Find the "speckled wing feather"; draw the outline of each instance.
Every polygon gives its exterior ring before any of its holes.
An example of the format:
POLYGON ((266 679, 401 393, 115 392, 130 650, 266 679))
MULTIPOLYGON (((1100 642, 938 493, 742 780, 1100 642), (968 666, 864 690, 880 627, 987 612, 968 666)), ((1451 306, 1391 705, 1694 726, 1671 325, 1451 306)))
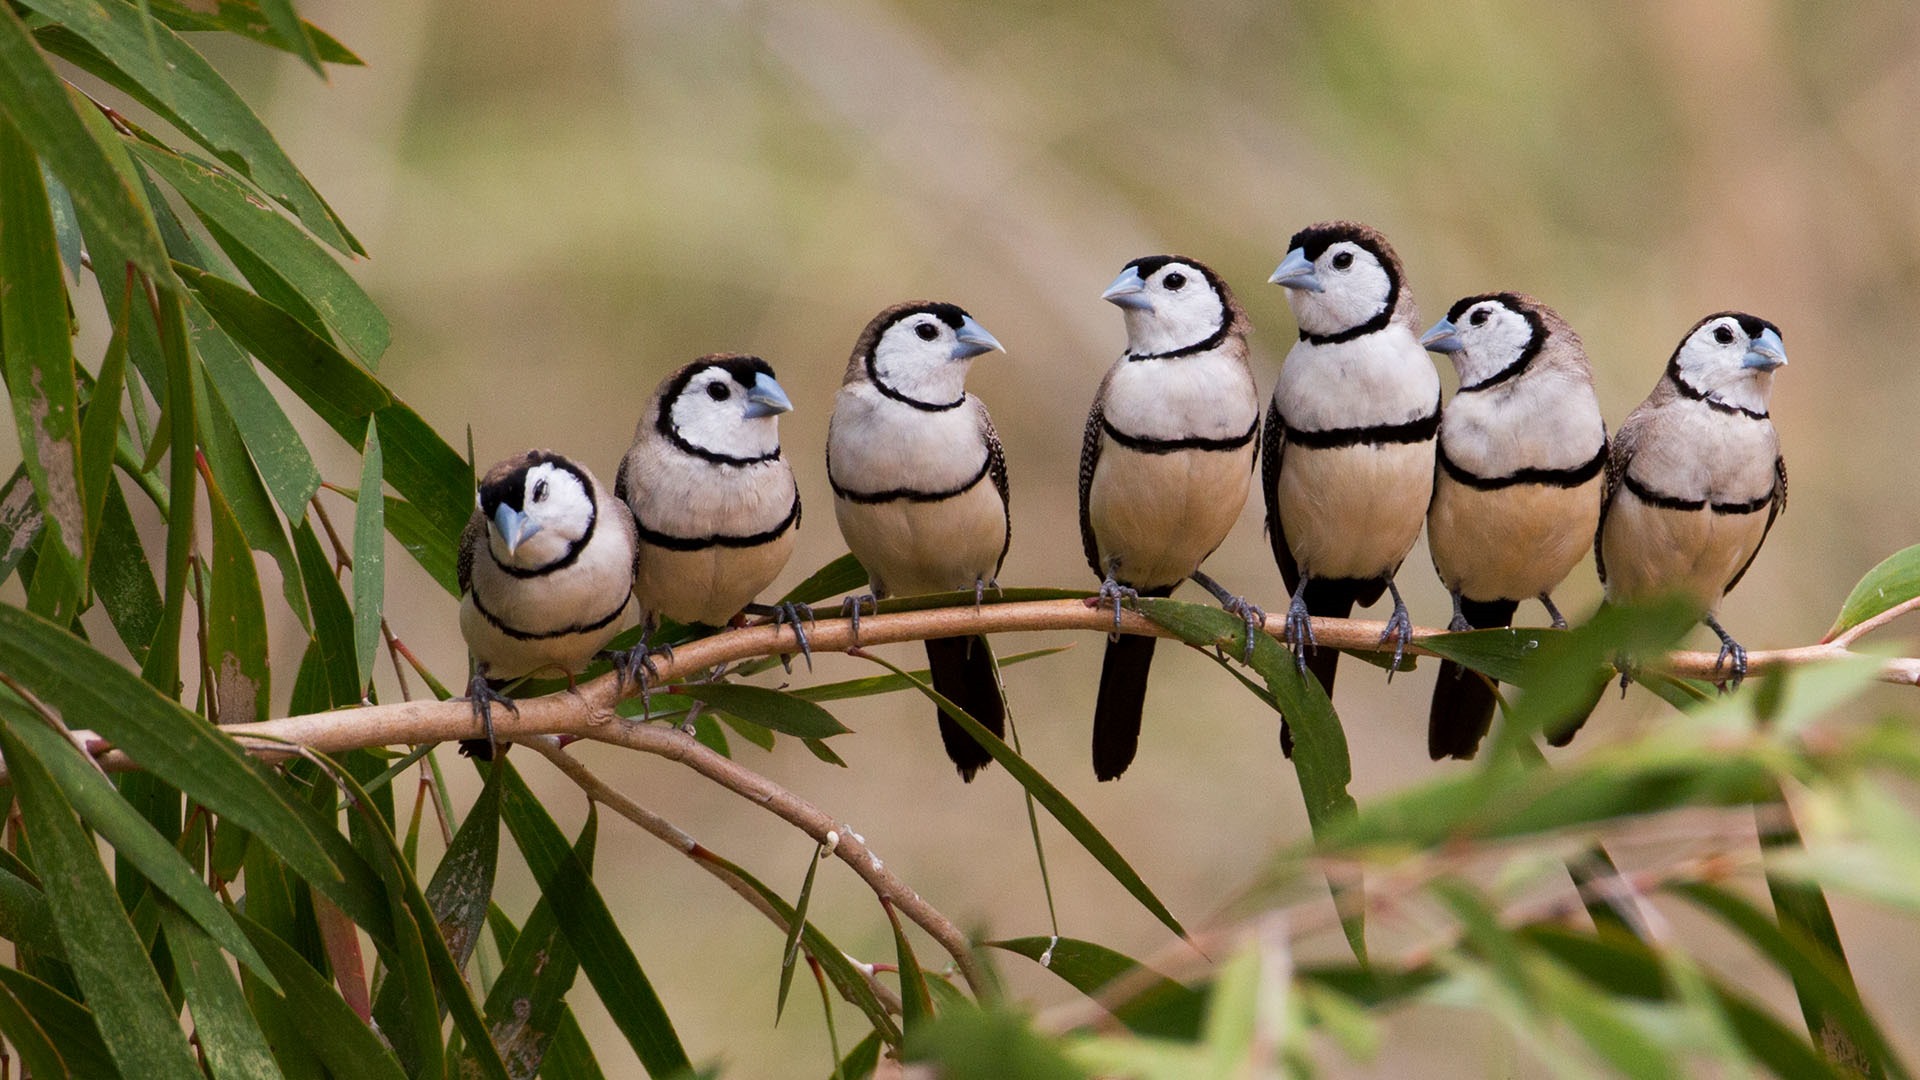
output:
POLYGON ((1760 543, 1756 545, 1754 551, 1726 585, 1723 594, 1731 592, 1744 576, 1763 546, 1775 520, 1786 509, 1788 478, 1783 456, 1778 456, 1775 464, 1776 482, 1769 508, 1767 522, 1762 534, 1760 543))
POLYGON ((1103 379, 1090 410, 1084 432, 1078 481, 1079 521, 1084 553, 1095 576, 1104 581, 1107 572, 1101 565, 1097 540, 1092 525, 1090 511, 1091 488, 1103 441, 1104 404, 1111 372, 1108 377, 1103 379))
POLYGON ((1260 460, 1262 493, 1265 507, 1265 526, 1272 552, 1289 596, 1297 589, 1299 572, 1286 540, 1279 513, 1276 492, 1285 442, 1285 425, 1278 409, 1277 401, 1271 401, 1262 426, 1260 460))
POLYGON ((978 409, 980 420, 981 436, 986 447, 988 473, 1002 501, 1005 523, 1005 537, 1002 550, 995 566, 996 578, 1010 548, 1011 536, 1010 487, 1003 447, 987 410, 983 406, 978 409))
POLYGON ((472 570, 481 546, 487 542, 486 536, 487 532, 486 520, 477 508, 462 531, 459 543, 457 559, 457 580, 460 592, 463 596, 472 588, 472 570))
POLYGON ((1601 542, 1612 502, 1623 484, 1639 441, 1654 416, 1655 403, 1651 400, 1634 409, 1612 438, 1606 465, 1601 496, 1600 516, 1594 539, 1594 552, 1598 577, 1604 586, 1607 579, 1606 568, 1601 542))

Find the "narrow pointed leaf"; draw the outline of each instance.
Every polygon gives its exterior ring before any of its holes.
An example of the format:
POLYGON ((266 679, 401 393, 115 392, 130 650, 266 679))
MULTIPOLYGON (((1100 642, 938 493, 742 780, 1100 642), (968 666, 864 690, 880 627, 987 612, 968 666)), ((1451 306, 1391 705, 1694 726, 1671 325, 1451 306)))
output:
MULTIPOLYGON (((285 991, 283 1000, 287 1010, 301 1021, 301 1049, 318 1057, 335 1076, 385 1080, 403 1080, 406 1076, 391 1053, 374 1032, 355 1015, 331 984, 288 944, 246 916, 238 916, 239 922, 273 971, 285 991)), ((273 992, 249 980, 248 997, 273 992)))
POLYGON ((208 368, 202 363, 196 373, 195 405, 201 420, 201 447, 246 546, 272 557, 280 571, 282 597, 303 627, 309 626, 311 617, 299 579, 298 567, 274 501, 255 468, 255 458, 226 401, 211 382, 208 368))
POLYGON ((285 49, 303 60, 315 73, 325 77, 320 58, 315 51, 314 45, 307 36, 304 24, 297 14, 290 0, 259 0, 260 9, 285 49))
MULTIPOLYGON (((573 1018, 564 998, 575 982, 579 963, 563 933, 552 903, 544 895, 537 903, 512 943, 501 948, 505 960, 485 1002, 485 1016, 494 1041, 514 1080, 529 1080, 537 1073, 547 1075, 545 1063, 563 1026, 573 1018)), ((593 867, 598 822, 590 821, 573 848, 574 857, 590 872, 593 867)))
POLYGON ((664 1079, 693 1068, 660 1001, 590 875, 509 761, 497 761, 492 767, 506 770, 501 812, 545 898, 551 901, 566 937, 601 1000, 651 1076, 664 1079))
POLYGON ((23 461, 15 469, 5 484, 0 486, 0 583, 5 583, 21 560, 37 541, 44 524, 44 518, 39 507, 23 461))
POLYGON ((117 1075, 113 1060, 88 1009, 55 988, 16 968, 0 967, 0 984, 40 1030, 46 1033, 64 1060, 67 1070, 44 1074, 48 1076, 109 1077, 117 1075))
POLYGON ((822 850, 816 850, 811 853, 802 887, 794 907, 794 914, 789 920, 788 934, 782 950, 775 1020, 777 1024, 783 1012, 785 1002, 789 992, 794 969, 800 953, 800 944, 817 869, 822 856, 826 853, 822 850))
POLYGON ((81 486, 85 499, 86 540, 85 545, 90 577, 93 557, 103 523, 108 489, 113 483, 111 472, 117 438, 122 425, 120 409, 125 387, 127 348, 124 328, 128 314, 123 310, 120 324, 110 340, 84 414, 81 433, 81 486))
POLYGON ((898 916, 892 906, 883 900, 882 905, 888 916, 895 939, 902 1008, 902 1026, 907 1037, 912 1038, 935 1017, 934 1007, 927 981, 898 916))
POLYGON ((271 716, 266 613, 251 550, 219 486, 202 457, 203 479, 207 488, 208 512, 212 527, 212 551, 206 629, 207 662, 213 670, 216 713, 221 724, 250 723, 271 716))
POLYGON ((423 893, 436 918, 438 927, 458 968, 464 970, 477 943, 490 905, 498 857, 500 817, 500 784, 497 774, 490 774, 472 808, 466 814, 423 893))
POLYGON ((102 532, 97 538, 89 580, 121 639, 136 663, 143 663, 163 616, 163 602, 130 510, 117 482, 110 479, 104 507, 102 532))
MULTIPOLYGON (((218 946, 199 925, 169 905, 162 905, 160 913, 167 946, 194 1022, 195 1042, 205 1057, 214 1080, 248 1080, 281 1076, 265 1037, 252 1016, 243 993, 218 946)), ((256 974, 266 970, 263 961, 256 974)))
POLYGON ((1920 545, 1914 545, 1888 557, 1863 576, 1850 593, 1823 640, 1830 640, 1845 630, 1920 595, 1920 545))
MULTIPOLYGON (((359 689, 365 691, 370 680, 381 637, 380 619, 384 600, 384 501, 376 496, 359 500, 355 514, 353 587, 354 597, 354 642, 357 669, 365 680, 359 689)), ((377 422, 369 422, 359 490, 370 493, 379 493, 383 482, 383 463, 377 422)))
MULTIPOLYGON (((864 697, 915 689, 913 680, 930 681, 929 669, 922 668, 908 672, 908 678, 888 674, 799 687, 784 692, 814 703, 864 697)), ((997 666, 1004 668, 1067 651, 1071 645, 1032 650, 996 659, 997 666)))
POLYGON ((91 842, 52 776, 14 730, 17 719, 0 726, 0 742, 48 892, 47 897, 69 961, 96 1018, 102 1037, 121 1072, 149 1078, 192 1080, 200 1075, 159 980, 91 842))
POLYGON ((821 706, 791 694, 768 688, 743 684, 722 683, 684 684, 675 688, 677 693, 703 702, 730 715, 777 732, 802 738, 823 739, 850 731, 821 706))
POLYGON ((216 325, 212 316, 200 302, 190 302, 187 311, 195 345, 218 396, 231 415, 258 470, 261 479, 282 513, 291 519, 297 519, 322 482, 304 442, 247 355, 216 325))
POLYGON ((156 448, 164 437, 168 449, 170 498, 164 571, 162 617, 142 667, 142 676, 166 696, 177 698, 180 692, 180 637, 185 614, 188 569, 194 548, 196 487, 195 460, 197 437, 193 400, 194 371, 184 324, 184 313, 180 297, 171 290, 159 290, 153 297, 159 347, 165 358, 167 401, 174 405, 165 412, 164 434, 156 431, 156 448))
POLYGON ((1114 847, 1071 801, 1020 755, 963 710, 919 679, 913 679, 902 669, 875 654, 863 653, 866 658, 909 680, 947 716, 969 733, 1042 807, 1046 809, 1117 882, 1176 935, 1186 937, 1183 927, 1114 847))
MULTIPOLYGON (((224 31, 284 51, 291 50, 267 21, 259 5, 251 0, 225 0, 205 8, 195 6, 187 0, 146 0, 147 6, 156 19, 177 30, 211 30, 224 31)), ((360 66, 365 62, 325 31, 306 21, 303 28, 320 60, 333 64, 360 66)))
POLYGON ((24 1007, 10 991, 0 986, 0 1034, 4 1034, 10 1049, 19 1055, 25 1075, 37 1077, 59 1077, 79 1075, 62 1057, 51 1035, 24 1007))
POLYGON ((839 557, 817 570, 782 597, 783 602, 810 604, 858 590, 864 591, 868 583, 868 574, 851 553, 839 557))
POLYGON ((1198 1036, 1206 1009, 1207 994, 1178 983, 1120 953, 1095 943, 1071 938, 1027 937, 986 943, 1039 962, 1047 956, 1046 969, 1112 1011, 1115 1018, 1138 1035, 1190 1040, 1198 1036), (1124 991, 1124 997, 1113 998, 1112 991, 1124 991))
POLYGON ((386 496, 385 520, 388 531, 429 575, 438 584, 451 596, 459 596, 456 546, 446 534, 437 528, 408 500, 386 496))
POLYGON ((0 5, 0 112, 47 162, 66 188, 99 253, 108 246, 120 252, 150 277, 164 277, 168 264, 162 243, 144 200, 130 180, 116 169, 108 153, 89 129, 76 102, 12 5, 0 5))
POLYGON ((412 408, 396 399, 377 414, 386 466, 387 485, 417 508, 440 534, 448 550, 454 550, 475 506, 475 484, 471 466, 412 408))
POLYGON ((355 650, 353 615, 344 593, 310 523, 303 518, 294 529, 294 544, 303 582, 314 621, 315 645, 320 651, 327 673, 325 707, 339 707, 357 702, 364 683, 360 677, 355 650))

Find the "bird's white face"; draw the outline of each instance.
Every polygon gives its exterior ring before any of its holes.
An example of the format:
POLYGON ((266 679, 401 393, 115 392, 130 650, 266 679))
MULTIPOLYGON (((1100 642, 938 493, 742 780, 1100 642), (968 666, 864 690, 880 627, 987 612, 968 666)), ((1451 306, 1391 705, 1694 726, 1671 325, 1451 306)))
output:
POLYGON ((570 546, 584 537, 594 520, 595 509, 592 498, 581 478, 571 470, 550 460, 533 465, 520 474, 516 490, 482 492, 481 507, 488 519, 489 541, 496 558, 502 563, 528 569, 544 566, 564 556, 570 546))
POLYGON ((1503 371, 1520 359, 1530 346, 1537 347, 1536 336, 1544 337, 1544 328, 1529 320, 1524 313, 1497 299, 1485 299, 1473 304, 1448 321, 1462 347, 1449 353, 1458 373, 1461 386, 1473 386, 1503 371))
POLYGON ((1334 335, 1364 324, 1385 312, 1393 297, 1394 284, 1391 272, 1373 252, 1352 240, 1336 240, 1308 260, 1301 248, 1291 250, 1273 280, 1287 288, 1288 302, 1301 329, 1312 335, 1334 335), (1286 276, 1287 269, 1306 265, 1312 270, 1286 276))
POLYGON ((964 397, 965 380, 973 358, 1002 346, 964 311, 942 304, 935 310, 910 311, 894 322, 880 336, 874 347, 872 370, 874 378, 898 394, 927 405, 948 405, 964 397))
POLYGON ((1765 414, 1769 404, 1774 369, 1786 363, 1785 349, 1777 330, 1752 317, 1730 314, 1710 319, 1694 330, 1682 344, 1672 361, 1678 378, 1691 389, 1710 398, 1755 413, 1765 414))
POLYGON ((780 447, 777 416, 793 407, 778 383, 767 372, 712 364, 694 372, 676 396, 667 405, 669 422, 679 437, 696 449, 736 459, 755 459, 776 453, 780 447))
POLYGON ((1128 336, 1128 352, 1140 356, 1170 352, 1196 345, 1220 331, 1229 316, 1225 303, 1205 273, 1191 265, 1177 260, 1145 259, 1130 265, 1102 296, 1122 308, 1128 336))

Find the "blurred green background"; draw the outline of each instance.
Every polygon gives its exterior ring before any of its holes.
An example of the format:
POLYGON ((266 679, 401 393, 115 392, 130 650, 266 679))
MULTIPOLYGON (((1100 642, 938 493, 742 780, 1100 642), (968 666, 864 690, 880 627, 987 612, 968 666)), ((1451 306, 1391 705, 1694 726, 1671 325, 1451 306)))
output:
MULTIPOLYGON (((782 589, 841 552, 821 453, 832 396, 856 333, 881 306, 917 296, 961 303, 1009 347, 975 365, 972 387, 992 408, 1011 466, 1015 537, 1003 584, 1091 585, 1077 542, 1075 476, 1084 408, 1124 337, 1100 290, 1130 257, 1173 250, 1207 261, 1241 293, 1265 390, 1294 335, 1282 294, 1264 282, 1295 228, 1335 216, 1370 221, 1394 240, 1428 319, 1472 291, 1527 290, 1559 309, 1584 336, 1612 426, 1648 391, 1682 332, 1705 312, 1740 307, 1780 324, 1793 363, 1778 376, 1773 410, 1793 475, 1792 505, 1722 617, 1750 648, 1817 641, 1852 582, 1887 553, 1920 539, 1913 401, 1920 396, 1920 6, 1904 0, 1849 4, 1642 3, 1040 4, 645 2, 356 4, 307 0, 300 9, 367 59, 322 84, 290 58, 217 42, 215 56, 374 256, 355 270, 394 322, 382 376, 457 445, 469 424, 481 465, 530 445, 566 450, 608 480, 648 394, 665 373, 702 352, 739 349, 768 357, 798 406, 782 429, 809 511, 782 589)), ((1307 834, 1272 716, 1203 658, 1163 646, 1138 761, 1120 783, 1094 784, 1086 750, 1100 643, 1082 634, 1006 640, 1001 652, 1071 642, 1068 654, 1010 670, 1007 684, 1030 756, 1102 827, 1184 921, 1201 923, 1279 847, 1307 834)), ((934 905, 995 937, 1048 932, 1019 790, 998 769, 963 787, 938 751, 924 701, 900 697, 849 704, 841 772, 788 743, 772 756, 735 741, 740 757, 846 821, 934 905)), ((623 822, 608 820, 600 879, 695 1059, 717 1054, 737 1077, 825 1074, 825 1035, 808 987, 772 1027, 780 933, 702 872, 623 822)), ((797 891, 811 843, 771 817, 663 762, 591 747, 582 754, 605 778, 783 890, 797 891)), ((1350 661, 1336 697, 1354 749, 1358 799, 1434 775, 1422 738, 1433 664, 1393 681, 1350 661)), ((1530 1072, 1530 1059, 1458 1014, 1430 1006, 1397 1017, 1380 1058, 1341 1075, 1481 1076, 1530 1072)), ((1146 957, 1169 947, 1167 934, 1055 828, 1045 829, 1063 931, 1146 957)), ((1836 911, 1867 1000, 1913 1053, 1920 949, 1889 919, 1839 900, 1836 911)), ((450 683, 465 670, 453 601, 399 557, 388 584, 393 628, 450 683)), ((825 929, 864 960, 891 958, 885 922, 864 886, 827 866, 812 910, 825 929)), ((1208 570, 1277 611, 1285 601, 1261 533, 1257 498, 1208 570)), ((1703 836, 1751 837, 1750 819, 1721 815, 1663 822, 1615 851, 1627 866, 1703 836)), ((1605 703, 1570 753, 1624 738, 1673 714, 1640 690, 1605 703)), ((1443 625, 1448 605, 1421 546, 1399 576, 1417 624, 1443 625)), ((1021 959, 1005 960, 1011 986, 1040 1009, 1075 995, 1021 959)), ((1376 949, 1419 941, 1437 927, 1412 914, 1375 920, 1376 949)), ((579 792, 529 760, 563 825, 585 814, 579 792)), ((628 1051, 590 1001, 581 1017, 611 1066, 628 1051)), ((1570 616, 1598 602, 1589 562, 1558 593, 1570 616)), ((325 437, 313 443, 327 478, 352 485, 358 466, 325 437)), ((1336 957, 1344 947, 1330 930, 1304 940, 1303 956, 1336 957)), ((872 666, 834 656, 814 678, 869 674, 872 666)), ((1719 963, 1737 982, 1761 969, 1730 948, 1719 963)), ((1792 1016, 1791 988, 1762 980, 1756 988, 1792 1016)), ((1914 711, 1912 699, 1884 690, 1875 705, 1914 711)), ((1712 932, 1673 910, 1675 935, 1712 932)), ((508 880, 504 898, 528 902, 530 881, 508 880)))

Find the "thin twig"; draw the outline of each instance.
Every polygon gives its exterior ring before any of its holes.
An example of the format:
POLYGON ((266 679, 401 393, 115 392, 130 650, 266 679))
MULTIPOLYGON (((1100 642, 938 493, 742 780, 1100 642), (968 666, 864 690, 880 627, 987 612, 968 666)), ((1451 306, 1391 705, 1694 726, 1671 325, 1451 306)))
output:
POLYGON ((1823 640, 1823 644, 1830 644, 1843 648, 1849 647, 1860 638, 1901 617, 1920 608, 1920 595, 1899 604, 1823 640))
MULTIPOLYGON (((685 831, 607 784, 552 738, 525 739, 525 744, 546 758, 579 787, 590 799, 607 807, 680 852, 744 899, 783 932, 789 929, 787 922, 758 891, 723 865, 707 857, 708 851, 685 831)), ((892 989, 872 977, 873 966, 849 958, 887 1010, 897 1014, 901 1012, 901 1002, 892 989)))

